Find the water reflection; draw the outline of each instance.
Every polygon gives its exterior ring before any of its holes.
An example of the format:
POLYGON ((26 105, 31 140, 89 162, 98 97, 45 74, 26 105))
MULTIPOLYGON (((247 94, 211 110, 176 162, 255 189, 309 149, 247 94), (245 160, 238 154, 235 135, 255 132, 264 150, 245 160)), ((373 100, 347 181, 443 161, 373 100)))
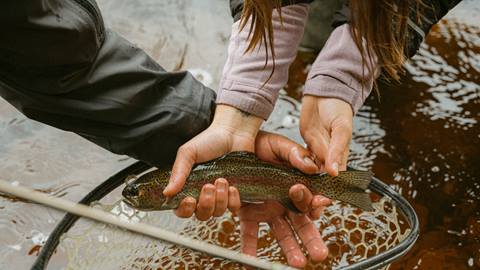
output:
POLYGON ((380 127, 387 131, 382 141, 386 152, 375 157, 373 169, 380 178, 391 183, 414 203, 422 224, 421 236, 418 243, 403 261, 394 265, 393 269, 410 269, 416 265, 420 269, 453 267, 457 269, 472 267, 480 267, 480 243, 473 233, 480 222, 480 208, 478 204, 480 197, 480 146, 478 121, 480 117, 480 44, 480 28, 451 19, 443 21, 435 27, 427 42, 407 66, 408 73, 402 79, 402 84, 395 86, 382 85, 382 103, 376 103, 373 99, 368 102, 381 120, 380 127))

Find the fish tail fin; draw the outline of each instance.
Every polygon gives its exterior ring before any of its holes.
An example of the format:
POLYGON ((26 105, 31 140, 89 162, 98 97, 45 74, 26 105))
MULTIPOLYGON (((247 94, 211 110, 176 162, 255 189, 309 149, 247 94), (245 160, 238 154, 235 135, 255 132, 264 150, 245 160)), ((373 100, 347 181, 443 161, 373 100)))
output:
POLYGON ((352 188, 354 189, 350 189, 343 193, 339 195, 338 200, 348 203, 361 209, 364 211, 373 211, 374 209, 372 205, 372 202, 370 198, 369 193, 367 193, 363 190, 356 188, 352 188))
POLYGON ((354 171, 341 171, 337 177, 331 177, 325 174, 321 177, 323 181, 316 181, 317 189, 321 194, 323 190, 326 196, 331 195, 331 198, 339 200, 360 208, 365 211, 373 211, 372 202, 369 195, 366 191, 371 181, 373 174, 368 171, 354 171))
POLYGON ((345 171, 339 172, 338 178, 348 184, 346 192, 340 195, 338 199, 346 202, 360 208, 365 211, 373 211, 372 202, 368 193, 366 192, 373 176, 373 173, 369 171, 361 171, 353 170, 351 171, 345 171))

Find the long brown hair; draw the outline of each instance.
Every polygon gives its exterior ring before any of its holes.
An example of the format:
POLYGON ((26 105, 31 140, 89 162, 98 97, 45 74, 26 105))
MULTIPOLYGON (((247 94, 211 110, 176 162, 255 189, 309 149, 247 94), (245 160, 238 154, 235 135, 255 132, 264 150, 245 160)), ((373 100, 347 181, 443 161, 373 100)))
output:
MULTIPOLYGON (((349 5, 351 13, 351 27, 354 40, 357 46, 362 54, 363 66, 369 69, 368 74, 374 75, 372 63, 377 62, 377 66, 381 68, 385 76, 399 81, 400 74, 403 70, 402 66, 405 61, 405 51, 408 32, 408 16, 414 7, 418 16, 420 15, 419 8, 421 4, 421 0, 350 0, 349 5), (365 39, 366 49, 362 46, 365 39)), ((259 44, 264 43, 267 50, 267 46, 271 53, 273 61, 275 60, 273 33, 271 15, 274 8, 279 8, 281 0, 245 0, 243 10, 241 22, 241 28, 245 27, 249 19, 251 19, 250 32, 249 36, 250 42, 246 52, 250 52, 259 44)), ((364 82, 369 79, 371 78, 364 78, 364 82)), ((268 51, 267 55, 266 64, 268 60, 268 51)))
POLYGON ((274 73, 275 69, 275 62, 274 39, 272 20, 272 13, 275 8, 280 13, 280 20, 282 20, 280 9, 281 7, 281 0, 244 0, 244 4, 240 24, 240 31, 244 29, 251 18, 251 22, 249 32, 247 39, 250 39, 250 42, 244 53, 249 53, 255 49, 257 45, 263 43, 265 48, 266 56, 264 68, 267 66, 269 58, 269 50, 272 58, 272 70, 268 79, 264 83, 264 85, 270 80, 274 73))

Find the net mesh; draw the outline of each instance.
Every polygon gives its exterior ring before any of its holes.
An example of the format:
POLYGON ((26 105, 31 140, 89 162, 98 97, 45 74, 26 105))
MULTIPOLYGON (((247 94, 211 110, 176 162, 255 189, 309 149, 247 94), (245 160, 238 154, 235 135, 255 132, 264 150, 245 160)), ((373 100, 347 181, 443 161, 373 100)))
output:
MULTIPOLYGON (((168 269, 244 269, 241 265, 221 258, 217 258, 198 252, 117 228, 113 226, 82 219, 80 219, 62 238, 59 246, 49 265, 58 265, 58 258, 62 257, 65 264, 64 269, 136 269, 141 270, 168 269)), ((316 223, 330 251, 327 260, 321 263, 309 263, 306 269, 337 269, 377 254, 394 246, 403 240, 409 232, 408 225, 387 198, 377 199, 374 205, 375 211, 366 213, 337 201, 326 209, 323 216, 316 223)), ((204 222, 192 218, 187 220, 177 218, 172 211, 154 212, 143 212, 132 209, 121 201, 109 202, 96 202, 94 207, 98 207, 131 222, 143 222, 164 228, 182 235, 234 250, 240 251, 239 219, 228 213, 221 217, 204 222)), ((285 263, 287 262, 267 225, 262 224, 259 231, 258 256, 267 260, 285 263)))

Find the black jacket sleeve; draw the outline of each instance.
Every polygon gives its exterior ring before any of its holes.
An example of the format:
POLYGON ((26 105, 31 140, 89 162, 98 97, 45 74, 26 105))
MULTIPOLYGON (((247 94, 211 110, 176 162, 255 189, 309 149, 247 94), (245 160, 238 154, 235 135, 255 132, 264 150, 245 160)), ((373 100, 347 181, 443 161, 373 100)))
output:
POLYGON ((173 161, 179 146, 208 126, 213 115, 215 95, 214 91, 205 87, 186 72, 167 72, 143 51, 113 32, 105 29, 100 13, 94 1, 57 0, 3 0, 0 5, 0 95, 28 117, 64 130, 74 132, 114 153, 125 154, 157 166, 173 161))

